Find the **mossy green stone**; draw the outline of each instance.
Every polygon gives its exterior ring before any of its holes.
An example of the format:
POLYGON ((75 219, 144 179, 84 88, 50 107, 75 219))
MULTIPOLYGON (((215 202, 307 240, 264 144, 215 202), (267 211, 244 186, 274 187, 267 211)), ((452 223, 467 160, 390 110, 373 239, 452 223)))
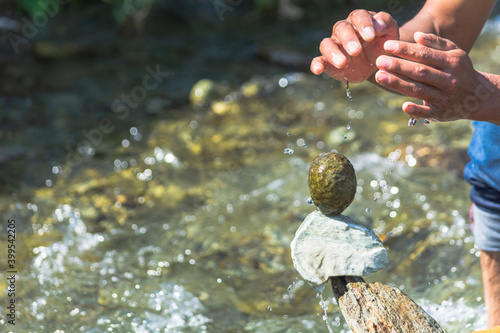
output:
POLYGON ((309 189, 313 202, 324 215, 339 215, 350 205, 354 198, 356 191, 356 180, 355 171, 351 163, 344 155, 330 152, 331 153, 321 153, 312 161, 309 171, 308 181, 309 189))

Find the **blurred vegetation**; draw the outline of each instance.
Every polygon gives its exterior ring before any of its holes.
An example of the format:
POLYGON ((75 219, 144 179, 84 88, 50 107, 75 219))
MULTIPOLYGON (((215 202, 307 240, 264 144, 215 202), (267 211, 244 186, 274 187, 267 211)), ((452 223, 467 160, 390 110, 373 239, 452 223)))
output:
MULTIPOLYGON (((281 1, 295 5, 307 11, 316 11, 326 8, 343 8, 350 7, 365 8, 373 10, 382 10, 389 11, 393 8, 396 8, 415 1, 416 0, 306 0, 210 0, 110 0, 19 0, 15 2, 16 10, 32 16, 38 12, 50 10, 50 6, 56 4, 60 6, 70 4, 76 7, 89 7, 104 3, 110 5, 113 18, 119 23, 123 23, 124 21, 140 12, 146 15, 155 4, 161 4, 168 7, 205 5, 210 4, 214 6, 218 6, 241 7, 249 9, 249 13, 262 13, 270 11, 275 11, 281 1)), ((4 1, 0 0, 0 4, 4 1)))

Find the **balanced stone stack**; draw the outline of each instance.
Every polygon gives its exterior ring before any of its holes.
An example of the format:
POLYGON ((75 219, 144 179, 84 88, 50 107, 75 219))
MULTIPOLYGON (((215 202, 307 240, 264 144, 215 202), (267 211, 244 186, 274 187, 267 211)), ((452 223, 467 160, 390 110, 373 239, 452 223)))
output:
POLYGON ((371 230, 359 224, 352 218, 341 214, 353 201, 356 190, 356 180, 354 168, 345 156, 335 153, 322 153, 315 158, 310 167, 308 182, 312 200, 318 209, 307 216, 297 231, 291 244, 292 256, 295 268, 308 283, 319 292, 323 290, 329 279, 342 313, 354 333, 377 332, 445 332, 435 320, 400 290, 377 283, 366 283, 361 277, 382 269, 387 263, 387 252, 377 235, 371 230))

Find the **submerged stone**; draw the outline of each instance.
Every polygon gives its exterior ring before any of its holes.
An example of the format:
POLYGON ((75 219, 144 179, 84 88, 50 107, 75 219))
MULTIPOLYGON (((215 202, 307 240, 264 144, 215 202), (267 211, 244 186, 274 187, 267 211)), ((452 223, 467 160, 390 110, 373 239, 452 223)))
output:
POLYGON ((310 167, 308 181, 309 189, 313 202, 324 215, 336 215, 340 214, 350 205, 354 198, 356 191, 356 178, 354 169, 351 163, 344 155, 332 152, 319 154, 313 161, 310 167))
POLYGON ((317 210, 307 216, 297 231, 295 237, 291 243, 292 258, 296 269, 305 280, 318 291, 322 291, 329 278, 333 276, 366 276, 383 268, 387 262, 387 252, 377 235, 372 231, 356 223, 354 219, 344 215, 326 216, 317 210))

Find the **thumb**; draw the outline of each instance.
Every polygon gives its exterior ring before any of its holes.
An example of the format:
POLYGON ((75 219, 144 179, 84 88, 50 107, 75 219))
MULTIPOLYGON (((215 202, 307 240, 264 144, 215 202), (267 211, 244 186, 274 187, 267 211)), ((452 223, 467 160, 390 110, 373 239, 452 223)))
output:
POLYGON ((459 48, 455 43, 450 40, 441 37, 434 34, 419 32, 414 32, 414 39, 416 43, 439 50, 447 51, 459 48))

